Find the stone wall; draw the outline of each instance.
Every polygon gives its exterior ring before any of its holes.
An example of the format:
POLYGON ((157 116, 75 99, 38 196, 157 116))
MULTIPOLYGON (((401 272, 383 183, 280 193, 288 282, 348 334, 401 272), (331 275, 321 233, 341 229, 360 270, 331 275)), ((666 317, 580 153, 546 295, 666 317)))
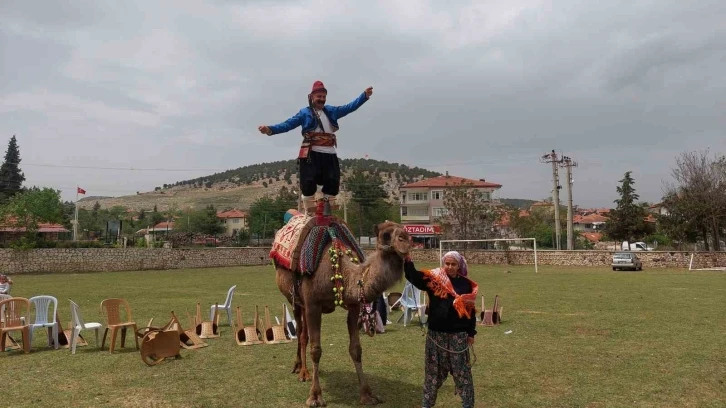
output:
POLYGON ((211 248, 189 249, 105 248, 86 248, 82 249, 44 249, 22 250, 0 249, 0 272, 13 274, 32 273, 53 273, 148 270, 194 268, 258 265, 269 264, 269 248, 211 248))
MULTIPOLYGON (((60 273, 168 269, 262 265, 269 264, 269 248, 211 248, 189 249, 103 248, 69 249, 56 249, 23 250, 0 249, 0 273, 18 274, 31 273, 60 273)), ((537 252, 539 265, 597 266, 602 267, 610 267, 613 251, 563 251, 541 250, 537 252)), ((470 264, 493 264, 532 265, 534 261, 534 251, 498 251, 468 250, 463 252, 470 264)), ((660 268, 665 267, 688 268, 692 252, 678 252, 655 251, 638 253, 646 268, 660 268)), ((715 267, 726 267, 726 252, 696 252, 694 268, 715 267)), ((437 263, 439 254, 438 250, 413 250, 412 257, 417 262, 437 263)))
MULTIPOLYGON (((643 263, 644 268, 688 268, 691 254, 697 254, 694 258, 694 268, 718 267, 726 267, 726 252, 713 252, 639 251, 637 254, 643 263)), ((538 265, 589 266, 609 267, 612 262, 612 257, 615 251, 579 250, 575 251, 537 250, 538 265)), ((484 250, 466 250, 461 252, 470 264, 497 264, 534 265, 534 251, 524 251, 514 250, 506 251, 484 250)), ((438 262, 439 250, 415 250, 412 255, 413 259, 428 262, 438 262)))

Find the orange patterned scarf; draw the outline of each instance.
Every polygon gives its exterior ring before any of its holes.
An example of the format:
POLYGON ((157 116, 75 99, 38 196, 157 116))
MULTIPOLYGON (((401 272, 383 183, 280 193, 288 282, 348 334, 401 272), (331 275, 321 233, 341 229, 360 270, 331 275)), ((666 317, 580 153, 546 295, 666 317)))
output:
POLYGON ((451 281, 445 271, 441 268, 436 268, 432 270, 421 270, 425 279, 429 280, 427 287, 432 290, 434 295, 443 299, 450 295, 454 297, 453 305, 459 316, 469 318, 475 313, 475 302, 478 291, 478 287, 477 283, 467 277, 459 276, 470 281, 472 288, 472 292, 468 294, 457 294, 454 289, 451 281))

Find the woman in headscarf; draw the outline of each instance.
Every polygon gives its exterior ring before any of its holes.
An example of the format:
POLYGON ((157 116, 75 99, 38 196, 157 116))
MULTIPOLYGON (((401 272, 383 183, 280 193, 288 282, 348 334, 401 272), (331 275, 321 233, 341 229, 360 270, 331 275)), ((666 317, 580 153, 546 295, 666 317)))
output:
POLYGON ((475 302, 479 286, 468 277, 468 268, 465 258, 455 250, 445 254, 441 260, 442 267, 431 270, 417 270, 410 258, 405 259, 404 268, 406 279, 419 289, 427 292, 429 296, 428 319, 428 330, 425 351, 425 374, 422 407, 434 407, 438 391, 450 372, 455 382, 456 393, 462 398, 462 406, 466 408, 474 407, 474 391, 469 354, 469 347, 473 346, 476 333, 476 317, 475 302))

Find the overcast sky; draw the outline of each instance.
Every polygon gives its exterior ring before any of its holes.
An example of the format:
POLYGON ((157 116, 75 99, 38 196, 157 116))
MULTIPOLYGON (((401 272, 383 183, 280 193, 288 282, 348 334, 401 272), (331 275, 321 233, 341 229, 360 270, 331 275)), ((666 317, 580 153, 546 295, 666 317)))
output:
POLYGON ((74 199, 77 184, 93 195, 122 195, 250 164, 295 158, 301 140, 299 129, 269 138, 257 132, 257 125, 280 123, 303 107, 314 80, 326 83, 329 104, 347 104, 368 86, 375 87, 371 101, 339 122, 339 155, 345 158, 368 157, 501 183, 500 197, 541 199, 552 194, 551 167, 538 160, 552 148, 576 160, 574 202, 583 206, 611 206, 624 171, 632 170, 642 200, 658 201, 677 155, 686 150, 726 151, 726 1, 474 1, 285 1, 180 0, 128 1, 73 0, 58 1, 0 0, 0 144, 3 151, 11 135, 17 134, 27 184, 63 189, 63 199, 74 199), (164 169, 157 171, 101 169, 113 168, 164 169))

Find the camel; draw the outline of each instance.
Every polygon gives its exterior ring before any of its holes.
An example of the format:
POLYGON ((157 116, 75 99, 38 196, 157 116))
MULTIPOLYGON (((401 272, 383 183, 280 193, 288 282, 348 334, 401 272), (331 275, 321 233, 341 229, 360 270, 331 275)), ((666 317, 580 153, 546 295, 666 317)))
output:
POLYGON ((322 354, 321 337, 321 325, 322 315, 334 312, 337 304, 348 310, 347 325, 349 337, 349 353, 353 361, 359 382, 360 404, 373 405, 383 402, 373 394, 364 375, 362 367, 362 350, 360 342, 358 323, 362 300, 367 303, 374 302, 384 291, 392 286, 403 277, 403 260, 410 249, 410 236, 401 225, 388 221, 374 227, 377 240, 376 250, 361 265, 351 255, 341 251, 338 256, 334 256, 331 247, 335 242, 326 245, 325 252, 326 256, 322 258, 318 267, 312 275, 298 275, 276 264, 276 281, 279 289, 294 308, 294 316, 298 330, 298 345, 292 373, 298 374, 298 380, 303 382, 312 380, 309 396, 306 402, 307 407, 317 407, 326 406, 319 380, 319 362, 322 354), (335 264, 330 260, 335 260, 339 267, 338 277, 342 276, 342 295, 332 290, 336 284, 335 264), (312 362, 312 376, 309 371, 306 360, 306 348, 309 343, 312 362))

